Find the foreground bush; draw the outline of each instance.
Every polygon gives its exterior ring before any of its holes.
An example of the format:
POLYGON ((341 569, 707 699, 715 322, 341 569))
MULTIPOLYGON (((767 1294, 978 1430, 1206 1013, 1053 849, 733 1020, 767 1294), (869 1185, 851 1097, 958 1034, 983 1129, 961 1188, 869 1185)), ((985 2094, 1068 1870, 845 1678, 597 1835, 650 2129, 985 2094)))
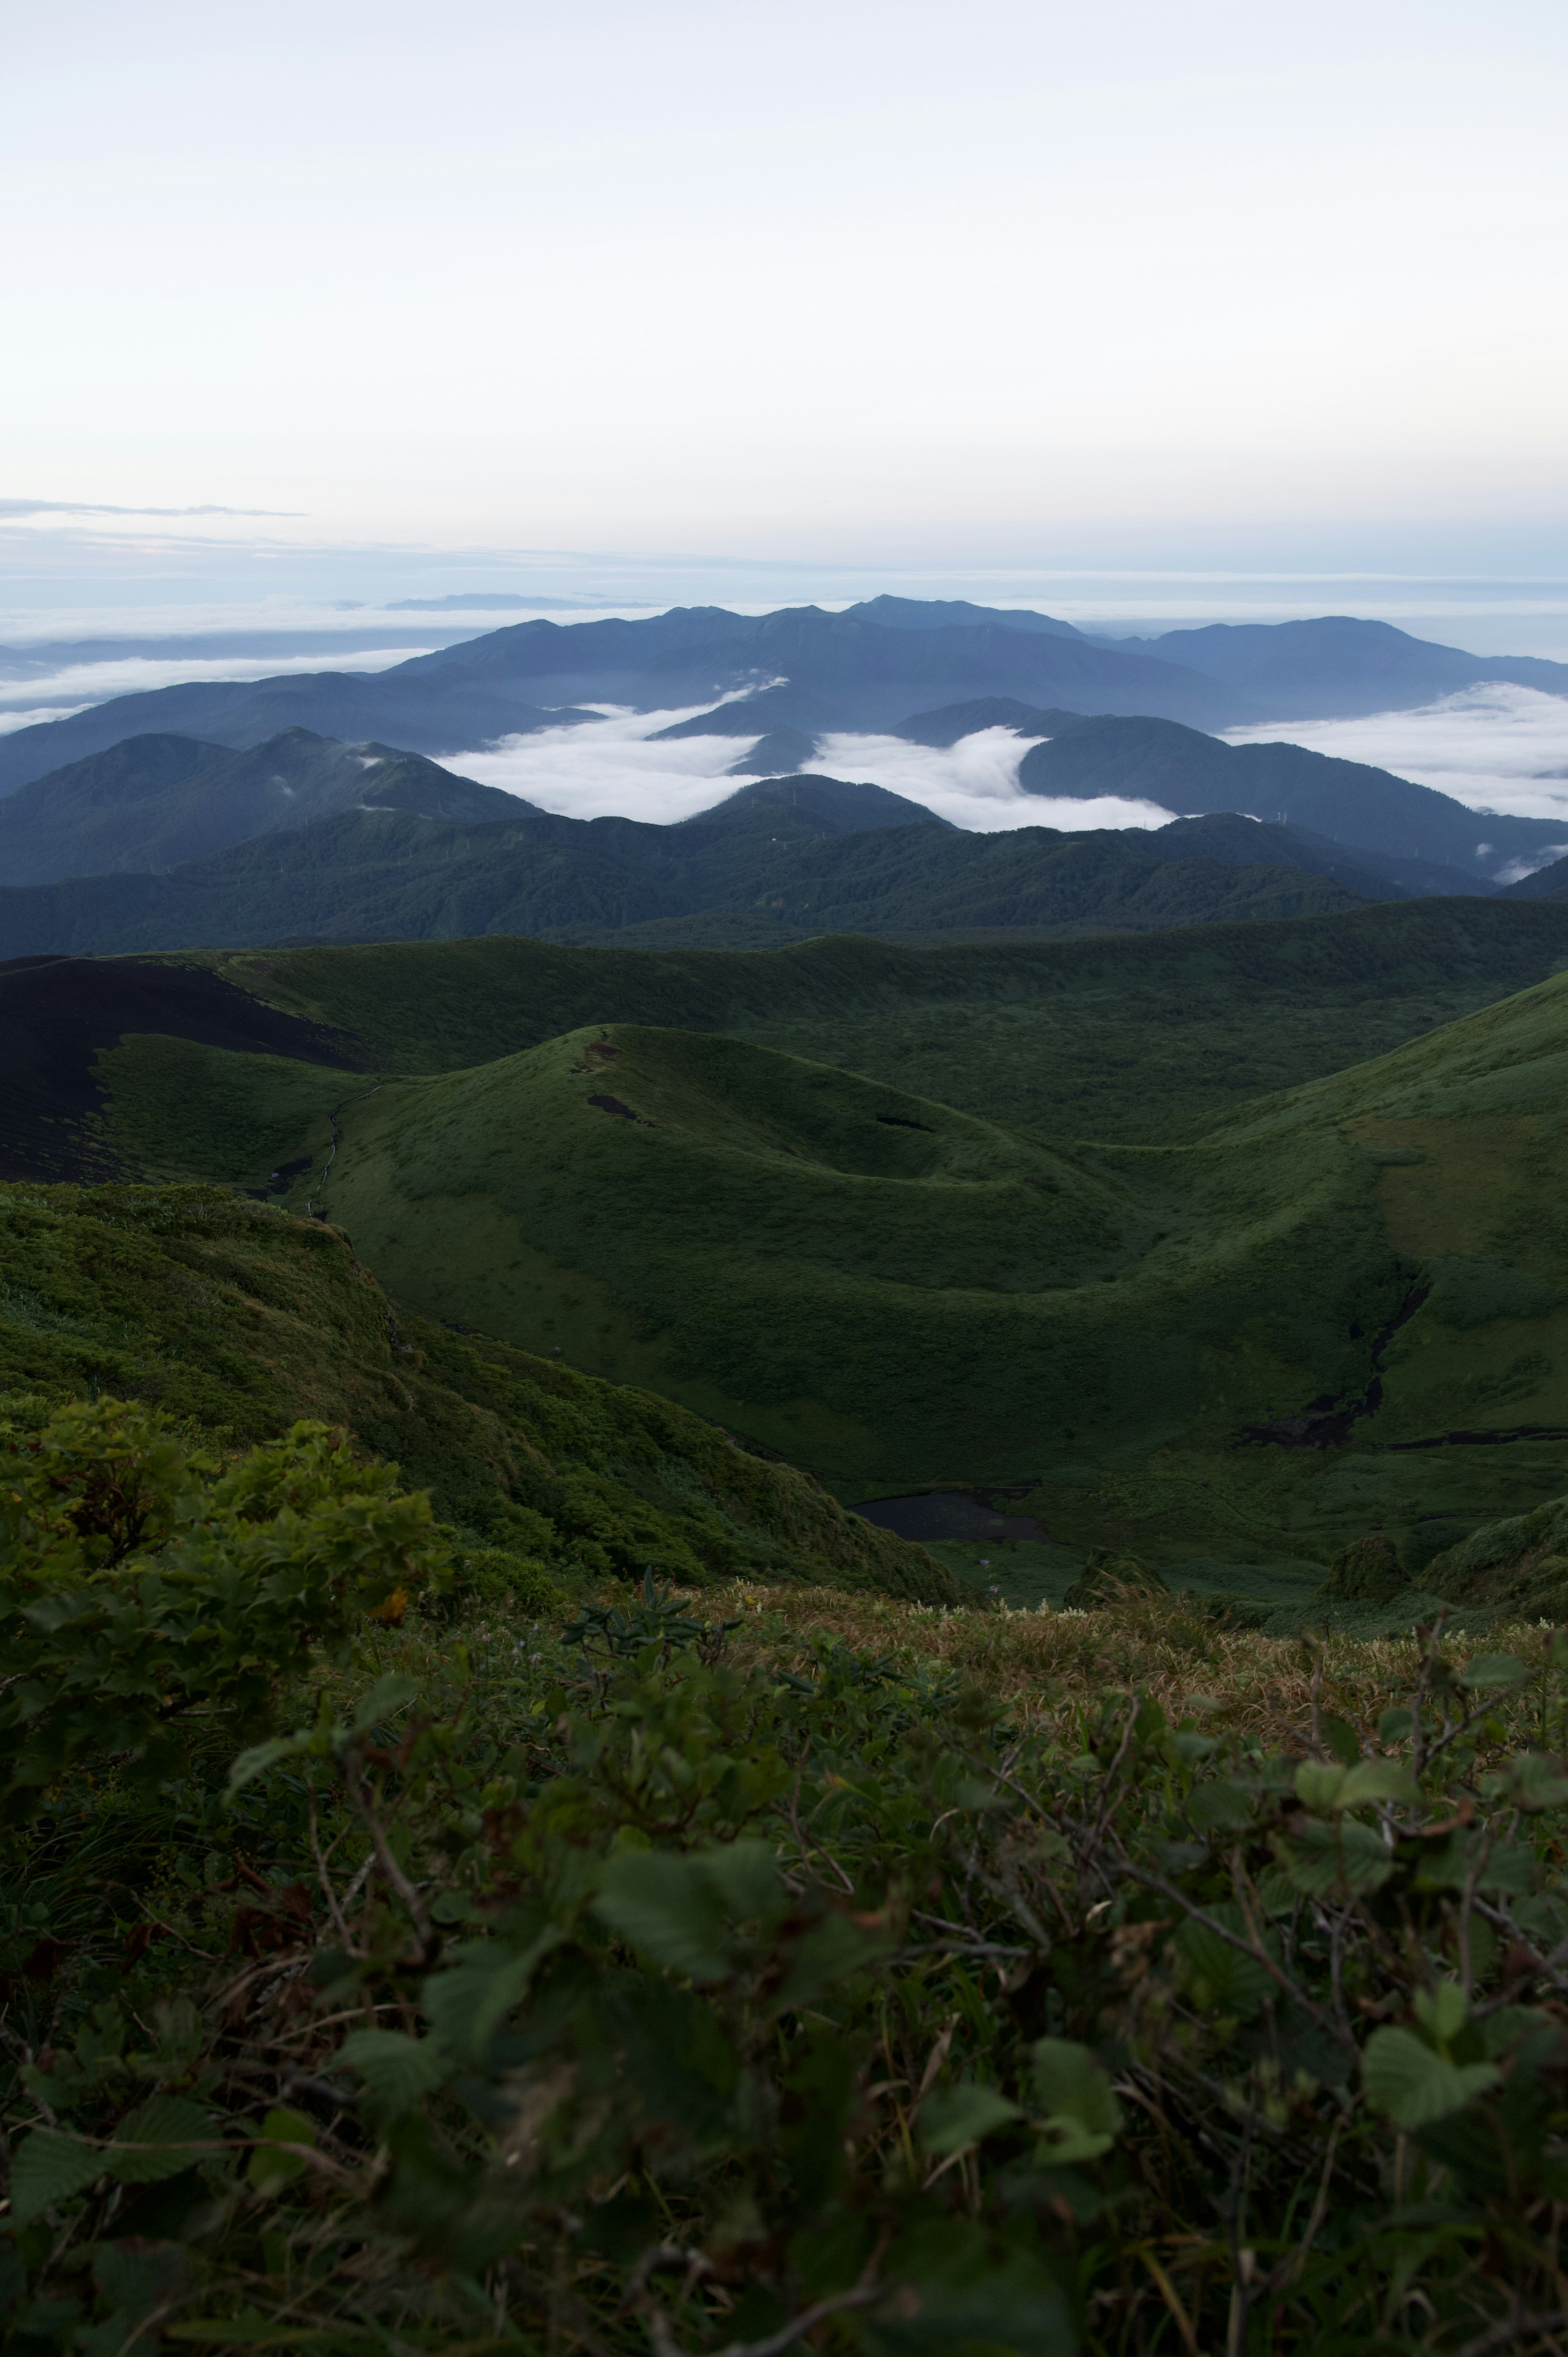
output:
POLYGON ((1283 1751, 1130 1694, 1057 1690, 1000 1706, 957 1673, 716 1623, 649 1587, 642 1603, 585 1611, 559 1641, 504 1616, 459 1638, 406 1631, 362 1645, 360 1683, 324 1666, 295 1692, 294 1727, 241 1755, 225 1801, 195 1773, 137 1793, 57 1780, 27 1833, 30 1890, 58 1894, 59 1925, 18 1920, 13 1952, 7 2347, 103 2356, 156 2343, 392 2352, 424 2348, 780 2357, 792 2345, 895 2357, 934 2352, 1546 2352, 1564 2331, 1555 2234, 1568 2190, 1568 1899, 1561 1877, 1563 1647, 1459 1662, 1431 1634, 1406 1700, 1364 1726, 1324 1709, 1316 1674, 1298 1742, 1283 1751))
POLYGON ((312 1644, 344 1636, 370 1609, 405 1609, 409 1593, 438 1570, 427 1500, 397 1493, 395 1469, 359 1464, 338 1437, 321 1425, 297 1424, 285 1440, 247 1452, 226 1467, 181 1440, 166 1416, 106 1399, 30 1417, 16 1401, 0 1451, 0 1643, 7 1674, 0 1705, 0 1805, 13 1817, 29 1813, 42 1790, 73 1767, 112 1760, 145 1779, 166 1768, 216 1722, 229 1741, 263 1720, 285 1674, 303 1663, 312 1644))

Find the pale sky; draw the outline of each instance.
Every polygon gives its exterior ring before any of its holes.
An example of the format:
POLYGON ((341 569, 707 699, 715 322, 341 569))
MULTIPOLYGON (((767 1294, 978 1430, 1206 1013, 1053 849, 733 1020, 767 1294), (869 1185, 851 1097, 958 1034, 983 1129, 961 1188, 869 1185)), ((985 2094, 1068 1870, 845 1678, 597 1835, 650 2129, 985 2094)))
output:
POLYGON ((158 532, 474 548, 679 549, 850 561, 933 559, 958 548, 1003 563, 1069 544, 1109 559, 1235 534, 1366 549, 1378 533, 1455 556, 1496 533, 1544 548, 1568 517, 1565 118, 1568 14, 1561 0, 274 0, 247 10, 206 0, 10 0, 0 113, 8 363, 0 378, 0 500, 299 511, 276 518, 161 521, 158 532))

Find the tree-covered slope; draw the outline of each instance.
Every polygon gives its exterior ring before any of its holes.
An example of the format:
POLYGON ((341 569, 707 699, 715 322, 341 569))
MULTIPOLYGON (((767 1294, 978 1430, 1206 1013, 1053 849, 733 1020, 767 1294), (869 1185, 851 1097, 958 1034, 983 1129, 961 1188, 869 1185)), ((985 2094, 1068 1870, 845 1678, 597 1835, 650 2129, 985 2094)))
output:
POLYGON ((1166 719, 1102 716, 1077 722, 1025 753, 1018 770, 1021 790, 1040 795, 1090 798, 1113 794, 1145 799, 1186 813, 1239 811, 1264 820, 1284 820, 1353 849, 1448 864, 1490 878, 1514 856, 1530 854, 1562 834, 1554 822, 1477 813, 1453 798, 1369 765, 1350 762, 1287 743, 1234 745, 1166 719))
POLYGON ((746 917, 765 938, 832 931, 934 931, 980 927, 1145 929, 1176 923, 1279 918, 1352 907, 1358 896, 1337 879, 1301 870, 1148 857, 1135 834, 1065 835, 1045 828, 972 835, 935 822, 894 826, 875 808, 867 829, 848 834, 800 806, 780 824, 778 797, 670 827, 610 817, 586 823, 537 812, 498 793, 501 817, 426 817, 417 785, 391 807, 356 807, 285 832, 266 833, 163 873, 106 875, 0 890, 0 955, 103 954, 306 938, 424 940, 505 932, 603 941, 629 927, 720 912, 746 917))
POLYGON ((846 1512, 803 1473, 759 1459, 673 1404, 393 1311, 338 1231, 237 1199, 225 1189, 0 1188, 0 1391, 60 1399, 107 1394, 156 1405, 231 1448, 274 1437, 304 1416, 344 1426, 364 1449, 398 1462, 409 1485, 431 1488, 438 1512, 468 1534, 567 1582, 598 1571, 640 1579, 645 1566, 689 1583, 722 1575, 862 1586, 940 1602, 965 1593, 933 1557, 846 1512))
POLYGON ((135 737, 26 785, 0 802, 0 872, 8 887, 166 869, 262 835, 302 827, 327 814, 376 808, 413 812, 429 818, 482 822, 510 819, 532 807, 499 791, 461 778, 434 763, 377 743, 351 746, 295 727, 246 752, 175 736, 135 737))

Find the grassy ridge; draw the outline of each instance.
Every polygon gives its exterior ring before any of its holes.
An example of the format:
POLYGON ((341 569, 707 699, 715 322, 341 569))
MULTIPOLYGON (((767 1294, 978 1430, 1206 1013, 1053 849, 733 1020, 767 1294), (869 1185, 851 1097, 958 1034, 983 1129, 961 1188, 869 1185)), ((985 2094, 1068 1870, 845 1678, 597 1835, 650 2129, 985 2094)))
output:
POLYGON ((314 1190, 329 1143, 325 1107, 338 1103, 342 1145, 323 1199, 400 1301, 670 1396, 814 1468, 850 1498, 992 1481, 1024 1486, 1051 1544, 983 1566, 980 1547, 942 1546, 950 1566, 1023 1602, 1064 1592, 1086 1550, 1105 1544, 1160 1561, 1178 1580, 1299 1615, 1338 1547, 1372 1528, 1389 1531, 1410 1577, 1479 1522, 1527 1508, 1560 1491, 1565 1397, 1556 1143, 1565 986, 1551 982, 1372 1061, 1260 1102, 1234 1086, 1219 1043, 1230 1033, 1290 1078, 1344 1060, 1351 1043, 1561 956, 1562 919, 1518 934, 1487 904, 1422 904, 1318 925, 1043 951, 901 952, 842 939, 773 956, 625 958, 505 942, 221 960, 221 971, 292 1010, 389 1044, 405 1026, 404 1075, 312 1074, 187 1045, 131 1040, 107 1059, 112 1132, 153 1168, 264 1185, 293 1121, 297 1204, 314 1190), (918 1096, 709 1031, 609 1023, 548 1037, 584 1005, 618 997, 765 1039, 935 1072, 918 1096), (1098 1144, 1064 1147, 1016 1111, 1055 1103, 1106 1114, 1098 1144), (543 1044, 444 1075, 432 1065, 522 1031, 543 1044))
POLYGON ((758 1459, 671 1403, 538 1361, 489 1338, 467 1340, 430 1323, 392 1317, 385 1297, 338 1232, 199 1186, 155 1189, 0 1188, 0 1390, 56 1399, 105 1394, 147 1400, 231 1448, 271 1437, 304 1415, 346 1427, 367 1450, 392 1459, 455 1525, 509 1557, 511 1568, 570 1585, 593 1573, 674 1577, 838 1580, 933 1601, 953 1601, 966 1591, 935 1558, 846 1512, 807 1475, 758 1459))
POLYGON ((1051 1530, 1075 1546, 1112 1539, 1241 1561, 1318 1559, 1385 1516, 1477 1519, 1552 1492, 1568 1414, 1560 1355, 1568 1274, 1554 1211, 1564 1191, 1558 1113, 1568 1039, 1568 984, 1558 980, 1369 1065, 1281 1097, 1187 1146, 1053 1150, 998 1125, 728 1039, 607 1026, 458 1075, 388 1084, 346 1107, 326 1200, 399 1297, 618 1377, 648 1383, 816 1468, 852 1494, 1038 1477, 1051 1530))
POLYGON ((1389 904, 1337 917, 1049 943, 900 949, 853 936, 825 937, 779 951, 644 952, 578 950, 513 939, 192 954, 191 959, 284 1010, 357 1034, 375 1071, 430 1072, 478 1064, 597 1021, 725 1031, 1057 1136, 1155 1135, 1252 1096, 1359 1062, 1547 976, 1568 963, 1568 908, 1473 901, 1389 904))

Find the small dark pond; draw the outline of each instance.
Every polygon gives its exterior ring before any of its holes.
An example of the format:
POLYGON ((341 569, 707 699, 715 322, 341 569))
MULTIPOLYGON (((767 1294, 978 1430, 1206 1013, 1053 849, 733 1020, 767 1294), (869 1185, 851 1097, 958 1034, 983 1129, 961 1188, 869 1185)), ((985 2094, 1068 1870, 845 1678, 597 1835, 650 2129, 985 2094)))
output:
POLYGON ((1032 1517, 1004 1513, 993 1501, 996 1493, 961 1493, 952 1492, 898 1497, 862 1503, 853 1509, 865 1519, 906 1539, 924 1543, 934 1541, 1030 1541, 1048 1543, 1048 1533, 1032 1517))

